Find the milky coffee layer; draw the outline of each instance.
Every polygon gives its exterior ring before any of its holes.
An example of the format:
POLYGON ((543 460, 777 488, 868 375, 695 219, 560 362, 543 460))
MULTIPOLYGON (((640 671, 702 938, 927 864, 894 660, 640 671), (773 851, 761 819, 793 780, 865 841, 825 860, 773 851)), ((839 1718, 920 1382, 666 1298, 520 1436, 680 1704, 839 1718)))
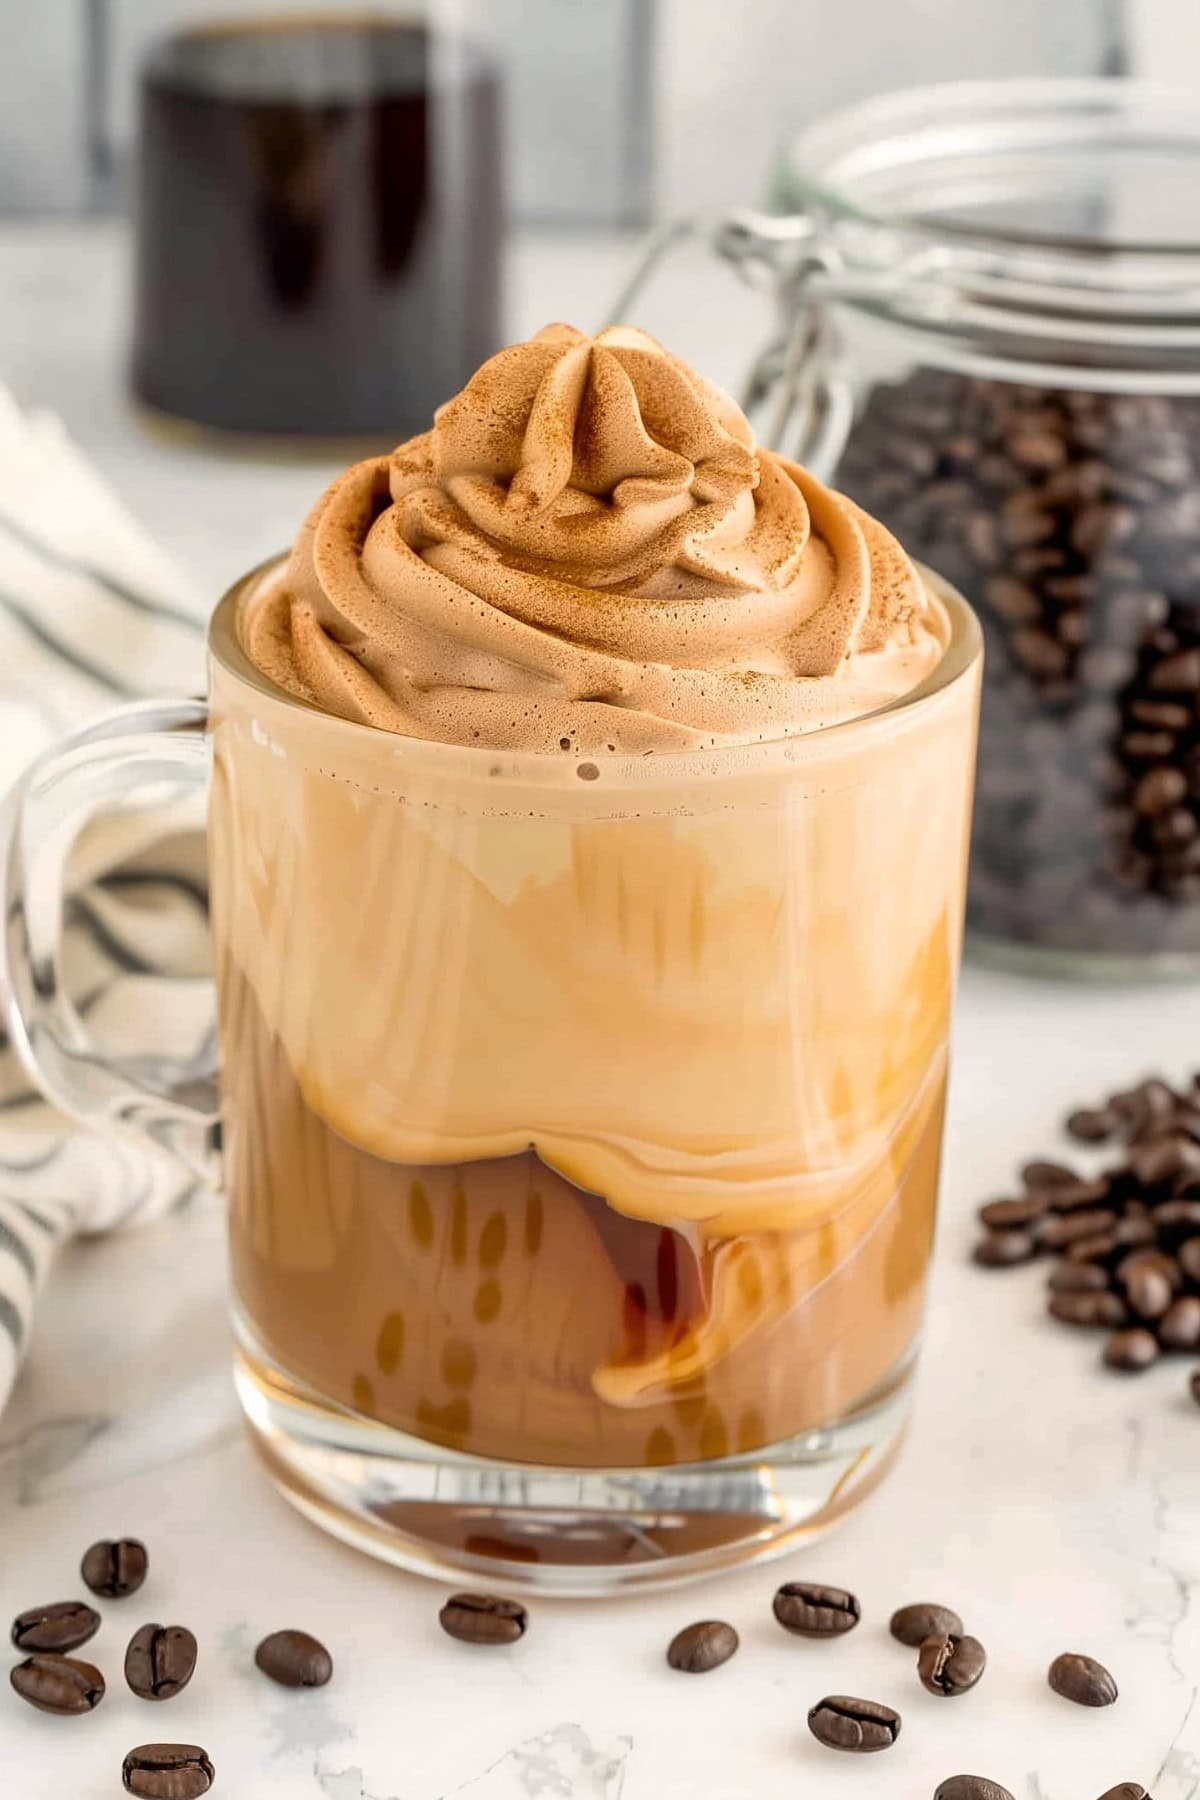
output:
POLYGON ((868 713, 916 687, 939 661, 949 634, 944 610, 896 541, 859 508, 780 456, 756 446, 749 424, 729 397, 636 329, 612 328, 593 339, 560 324, 493 357, 437 415, 432 431, 344 472, 309 513, 282 580, 265 588, 242 622, 245 651, 272 680, 330 713, 421 739, 498 748, 595 754, 680 749, 775 738, 868 713))

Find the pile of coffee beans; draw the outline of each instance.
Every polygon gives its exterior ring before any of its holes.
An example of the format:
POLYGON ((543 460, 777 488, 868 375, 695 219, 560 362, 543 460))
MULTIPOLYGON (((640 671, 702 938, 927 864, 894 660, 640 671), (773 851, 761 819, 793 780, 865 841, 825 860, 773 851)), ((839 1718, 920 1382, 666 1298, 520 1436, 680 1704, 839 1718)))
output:
MULTIPOLYGON (((16 1616, 11 1628, 11 1642, 26 1657, 9 1671, 13 1693, 38 1710, 61 1718, 93 1712, 106 1696, 106 1680, 97 1666, 69 1654, 87 1643, 101 1627, 101 1614, 82 1600, 67 1600, 29 1607, 16 1616)), ((187 1687, 197 1667, 198 1645, 190 1629, 151 1622, 138 1627, 129 1642, 123 1663, 127 1686, 137 1698, 150 1702, 170 1701, 187 1687)), ((176 1742, 137 1745, 124 1758, 121 1774, 125 1791, 144 1800, 198 1800, 214 1786, 215 1768, 205 1748, 176 1742)), ((275 1631, 258 1645, 255 1658, 258 1668, 282 1686, 320 1687, 331 1679, 334 1664, 321 1642, 299 1630, 275 1631)), ((142 1588, 150 1563, 144 1543, 127 1538, 93 1543, 82 1559, 80 1575, 92 1593, 106 1600, 124 1600, 142 1588)))
POLYGON ((951 371, 919 369, 904 380, 872 390, 836 476, 836 484, 889 526, 909 551, 962 590, 981 615, 987 641, 968 920, 978 932, 1045 948, 1103 953, 1200 952, 1200 400, 1086 392, 979 379, 951 371))
MULTIPOLYGON (((986 1231, 973 1252, 977 1263, 988 1268, 1014 1267, 1041 1258, 1053 1258, 1047 1284, 1047 1309, 1055 1319, 1075 1327, 1106 1330, 1103 1363, 1120 1373, 1141 1373, 1169 1354, 1200 1355, 1200 1078, 1177 1090, 1155 1076, 1096 1105, 1076 1108, 1066 1118, 1066 1131, 1089 1149, 1116 1143, 1121 1153, 1105 1168, 1090 1174, 1058 1161, 1036 1160, 1024 1165, 1021 1194, 989 1201, 978 1212, 986 1231)), ((1192 1397, 1200 1404, 1200 1373, 1191 1376, 1192 1397)))

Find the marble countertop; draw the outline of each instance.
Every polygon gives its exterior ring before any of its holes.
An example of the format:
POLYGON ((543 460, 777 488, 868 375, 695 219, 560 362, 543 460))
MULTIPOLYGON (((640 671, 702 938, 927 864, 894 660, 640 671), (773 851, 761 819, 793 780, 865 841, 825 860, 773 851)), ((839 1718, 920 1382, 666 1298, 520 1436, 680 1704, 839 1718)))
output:
MULTIPOLYGON (((132 1744, 162 1735, 204 1743, 218 1767, 217 1795, 258 1800, 772 1800, 811 1793, 923 1800, 952 1772, 990 1774, 1022 1800, 1091 1800, 1119 1780, 1141 1780, 1158 1800, 1200 1797, 1200 1421, 1179 1362, 1132 1380, 1102 1374, 1095 1344, 1044 1319, 1037 1271, 988 1276, 968 1264, 973 1203, 1007 1189, 1017 1161, 1053 1147, 1064 1107, 1159 1068, 1180 1076, 1200 1057, 1200 988, 1079 989, 969 969, 962 987, 940 1240, 914 1427, 893 1477, 835 1536, 784 1563, 679 1592, 601 1604, 539 1602, 520 1646, 490 1655, 450 1643, 437 1628, 438 1589, 359 1558, 297 1518, 262 1477, 241 1435, 230 1379, 220 1204, 213 1199, 142 1235, 78 1246, 65 1253, 40 1312, 29 1361, 0 1428, 0 1616, 76 1591, 79 1554, 97 1535, 140 1534, 152 1549, 152 1576, 138 1599, 110 1607, 91 1652, 113 1677, 105 1705, 88 1720, 50 1720, 0 1699, 0 1793, 4 1800, 96 1800, 120 1792, 120 1758, 132 1744), (984 1684, 954 1707, 925 1695, 885 1625, 894 1606, 921 1597, 955 1604, 991 1652, 984 1684), (118 1672, 127 1635, 147 1617, 190 1624, 201 1642, 201 1668, 187 1694, 153 1713, 125 1691, 118 1672), (854 1692, 897 1704, 906 1719, 897 1747, 867 1764, 821 1750, 804 1729, 807 1707, 825 1692, 854 1692), (770 1595, 786 1573, 850 1585, 862 1598, 864 1624, 831 1646, 788 1639, 770 1618, 770 1595), (338 1669, 329 1689, 298 1695, 269 1687, 251 1665, 257 1638, 282 1624, 302 1624, 330 1644, 338 1669), (743 1635, 740 1655, 700 1684, 669 1672, 662 1653, 675 1628, 703 1615, 729 1618, 743 1635), (1117 1707, 1091 1714, 1051 1695, 1044 1669, 1061 1649, 1087 1650, 1111 1666, 1123 1690, 1117 1707)), ((111 230, 0 232, 0 373, 25 401, 52 404, 163 540, 215 587, 288 536, 322 470, 221 457, 146 437, 123 407, 117 357, 122 246, 111 230)), ((557 314, 588 320, 620 271, 620 245, 531 241, 514 248, 514 328, 557 314)), ((720 373, 744 328, 727 294, 698 309, 684 270, 670 279, 720 373)))

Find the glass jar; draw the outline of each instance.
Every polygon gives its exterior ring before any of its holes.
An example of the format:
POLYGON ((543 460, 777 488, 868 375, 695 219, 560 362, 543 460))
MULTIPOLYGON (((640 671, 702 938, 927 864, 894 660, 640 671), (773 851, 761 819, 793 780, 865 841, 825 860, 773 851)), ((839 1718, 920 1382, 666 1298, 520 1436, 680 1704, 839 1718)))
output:
POLYGON ((825 473, 965 592, 983 617, 987 652, 968 915, 975 950, 1062 973, 1200 972, 1200 205, 1200 109, 1193 99, 1124 81, 969 84, 899 95, 849 111, 804 135, 780 169, 781 197, 815 227, 808 332, 820 348, 825 473))
POLYGON ((760 436, 830 479, 891 528, 910 552, 965 591, 984 621, 987 652, 968 917, 975 952, 1047 972, 1105 975, 1200 972, 1200 109, 1191 97, 1115 79, 962 83, 897 94, 847 110, 812 128, 787 149, 775 173, 776 216, 742 214, 717 226, 716 250, 745 269, 764 270, 781 304, 778 336, 757 360, 745 399, 760 436))
POLYGON ((392 443, 425 427, 435 408, 499 346, 503 207, 500 68, 484 0, 411 0, 383 6, 331 5, 316 15, 266 9, 252 19, 213 17, 213 0, 194 0, 187 24, 150 44, 141 60, 132 385, 137 401, 153 416, 225 433, 305 442, 342 438, 392 443))

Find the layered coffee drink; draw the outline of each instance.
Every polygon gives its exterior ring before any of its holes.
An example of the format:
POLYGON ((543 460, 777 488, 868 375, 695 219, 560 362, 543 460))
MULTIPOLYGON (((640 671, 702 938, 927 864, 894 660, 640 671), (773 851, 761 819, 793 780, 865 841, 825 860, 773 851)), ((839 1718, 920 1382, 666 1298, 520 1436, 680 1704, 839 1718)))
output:
POLYGON ((919 1325, 935 1211, 951 999, 959 948, 977 680, 967 614, 875 521, 799 467, 758 446, 734 402, 638 331, 552 328, 488 361, 421 436, 347 471, 315 505, 291 554, 241 586, 231 655, 214 657, 212 854, 234 1282, 244 1349, 318 1406, 505 1467, 636 1470, 754 1455, 864 1415, 905 1380, 919 1325))

